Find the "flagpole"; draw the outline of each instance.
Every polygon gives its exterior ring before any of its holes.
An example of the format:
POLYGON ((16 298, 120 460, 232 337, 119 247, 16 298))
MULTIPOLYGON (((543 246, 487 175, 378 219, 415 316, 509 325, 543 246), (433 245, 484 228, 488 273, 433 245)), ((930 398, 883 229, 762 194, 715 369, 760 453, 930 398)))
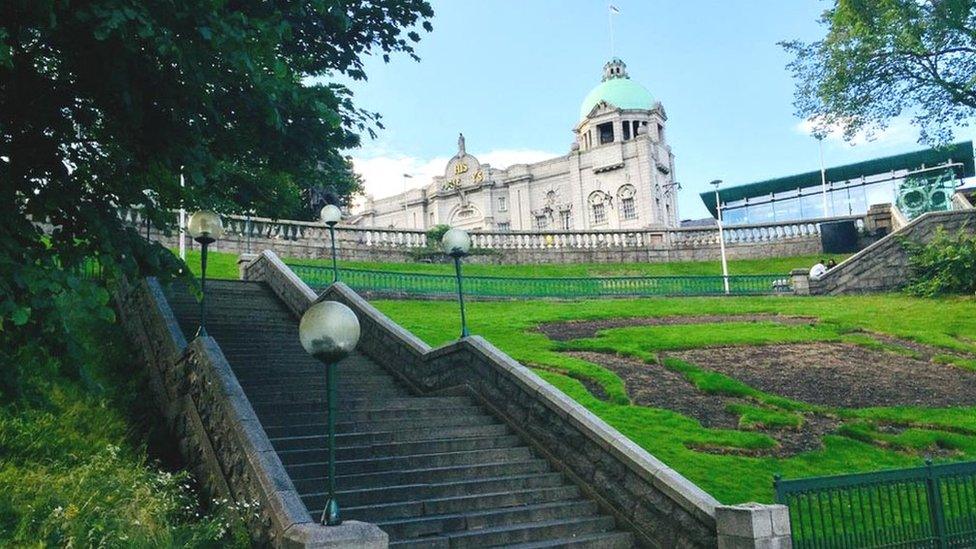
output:
POLYGON ((614 42, 613 23, 613 6, 608 4, 608 14, 609 30, 610 44, 611 60, 615 54, 614 42))

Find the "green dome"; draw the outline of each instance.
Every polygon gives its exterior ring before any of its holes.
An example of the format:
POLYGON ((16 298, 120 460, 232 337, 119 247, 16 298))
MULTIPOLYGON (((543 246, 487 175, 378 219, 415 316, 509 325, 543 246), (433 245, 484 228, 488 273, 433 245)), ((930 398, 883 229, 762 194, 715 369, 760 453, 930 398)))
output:
POLYGON ((627 78, 612 78, 601 83, 588 93, 581 105, 580 112, 580 120, 584 119, 596 105, 602 101, 621 109, 652 109, 655 101, 650 92, 641 85, 627 78))
POLYGON ((604 102, 621 109, 652 109, 655 102, 653 97, 648 90, 639 84, 630 80, 626 70, 626 65, 620 58, 613 58, 604 65, 602 82, 592 90, 584 99, 580 109, 580 120, 584 119, 598 103, 604 102))

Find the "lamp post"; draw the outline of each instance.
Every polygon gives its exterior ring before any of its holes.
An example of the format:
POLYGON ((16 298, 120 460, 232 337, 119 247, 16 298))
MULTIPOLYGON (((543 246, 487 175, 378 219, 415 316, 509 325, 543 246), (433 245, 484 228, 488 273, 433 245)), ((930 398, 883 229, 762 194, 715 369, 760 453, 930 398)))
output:
POLYGON ((819 154, 821 177, 821 189, 822 199, 823 217, 829 217, 832 215, 832 208, 828 209, 828 202, 827 183, 823 150, 823 142, 824 136, 821 134, 816 134, 815 136, 818 142, 819 148, 819 154))
POLYGON ((342 214, 340 209, 336 205, 329 204, 322 208, 320 215, 320 220, 328 226, 330 233, 331 252, 333 275, 333 282, 337 282, 339 279, 338 275, 336 255, 335 232, 334 227, 341 219, 342 214))
POLYGON ((208 247, 223 235, 223 226, 220 216, 212 211, 202 210, 194 213, 190 216, 187 226, 187 230, 193 239, 201 245, 201 289, 200 312, 200 324, 196 336, 200 337, 207 336, 206 325, 206 275, 208 247))
POLYGON ((312 305, 303 315, 299 326, 299 338, 304 350, 326 366, 328 460, 328 496, 320 522, 329 526, 341 525, 341 520, 338 502, 336 498, 336 458, 335 427, 337 410, 337 363, 355 349, 360 336, 360 325, 356 314, 344 304, 332 301, 319 301, 312 305))
POLYGON ((468 233, 460 229, 451 228, 443 235, 441 243, 445 252, 453 258, 455 267, 461 320, 461 338, 470 336, 466 324, 465 309, 463 297, 462 280, 461 259, 470 252, 471 244, 471 239, 468 233))
POLYGON ((722 180, 713 180, 710 184, 715 186, 715 194, 717 218, 720 246, 721 258, 723 274, 724 291, 727 296, 730 292, 728 269, 724 239, 724 233, 719 190, 722 180))

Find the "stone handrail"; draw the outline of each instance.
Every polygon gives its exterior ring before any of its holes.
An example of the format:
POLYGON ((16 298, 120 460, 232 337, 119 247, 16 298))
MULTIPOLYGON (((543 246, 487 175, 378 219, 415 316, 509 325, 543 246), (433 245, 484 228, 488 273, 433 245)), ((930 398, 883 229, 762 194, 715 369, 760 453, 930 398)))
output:
POLYGON ((179 447, 194 473, 209 492, 256 511, 243 514, 255 546, 298 547, 347 547, 384 548, 389 537, 375 525, 348 520, 338 527, 327 527, 313 521, 216 341, 210 337, 198 337, 188 344, 157 280, 150 278, 130 288, 122 284, 114 291, 122 324, 142 354, 149 369, 150 387, 170 429, 180 441, 179 447))
POLYGON ((843 261, 819 279, 809 281, 809 293, 816 294, 860 293, 894 291, 908 283, 910 271, 908 254, 903 243, 908 240, 917 243, 929 242, 940 226, 949 232, 965 230, 976 233, 976 210, 959 210, 955 211, 930 212, 922 215, 843 261))
MULTIPOLYGON (((463 389, 482 402, 593 497, 613 513, 625 529, 634 532, 641 545, 664 547, 714 547, 724 526, 716 523, 718 501, 531 371, 477 335, 434 349, 389 319, 342 283, 335 283, 321 297, 345 303, 358 314, 362 331, 359 350, 390 370, 413 389, 426 394, 463 389)), ((242 278, 265 281, 294 312, 303 311, 313 303, 316 295, 272 252, 266 251, 242 266, 242 278)))
MULTIPOLYGON (((473 247, 488 250, 576 249, 582 250, 597 249, 661 249, 679 247, 692 248, 718 246, 718 227, 704 227, 545 231, 472 231, 471 235, 473 247)), ((229 215, 224 215, 226 236, 243 240, 248 238, 306 242, 320 247, 329 241, 329 231, 323 223, 229 215)), ((818 236, 820 223, 833 221, 854 220, 862 227, 864 216, 840 216, 797 221, 727 226, 724 230, 726 244, 758 244, 818 236)), ((403 229, 339 226, 335 228, 339 247, 416 249, 428 247, 426 231, 416 229, 403 229)), ((122 212, 123 219, 134 226, 139 226, 145 222, 140 209, 129 209, 122 212)))
POLYGON ((963 192, 958 191, 952 195, 952 210, 965 210, 974 209, 974 206, 963 192))

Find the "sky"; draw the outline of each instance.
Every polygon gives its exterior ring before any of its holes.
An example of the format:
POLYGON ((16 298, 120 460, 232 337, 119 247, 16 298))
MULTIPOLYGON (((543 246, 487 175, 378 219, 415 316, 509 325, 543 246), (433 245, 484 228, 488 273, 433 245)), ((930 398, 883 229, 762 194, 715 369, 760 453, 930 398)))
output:
MULTIPOLYGON (((457 150, 457 133, 464 132, 467 151, 497 169, 567 154, 583 97, 600 82, 603 64, 611 57, 608 2, 597 0, 434 0, 433 33, 423 33, 417 52, 420 62, 398 54, 387 65, 379 56, 366 59, 367 82, 347 82, 359 107, 382 114, 384 127, 375 140, 364 135, 361 148, 350 151, 356 171, 364 176, 367 193, 379 198, 429 184, 457 150)), ((715 178, 733 185, 816 170, 820 167, 817 142, 809 134, 809 125, 795 116, 793 105, 794 82, 786 67, 791 57, 776 43, 789 39, 816 40, 826 32, 817 19, 828 3, 822 0, 613 0, 620 13, 613 16, 613 53, 625 61, 631 78, 644 85, 662 103, 668 117, 667 136, 675 158, 675 177, 681 184, 678 215, 685 220, 708 216, 699 196, 715 178)), ((827 167, 919 149, 917 132, 907 120, 898 120, 872 140, 858 138, 852 145, 833 135, 823 143, 827 167)), ((973 138, 971 133, 959 132, 956 140, 973 138)))

